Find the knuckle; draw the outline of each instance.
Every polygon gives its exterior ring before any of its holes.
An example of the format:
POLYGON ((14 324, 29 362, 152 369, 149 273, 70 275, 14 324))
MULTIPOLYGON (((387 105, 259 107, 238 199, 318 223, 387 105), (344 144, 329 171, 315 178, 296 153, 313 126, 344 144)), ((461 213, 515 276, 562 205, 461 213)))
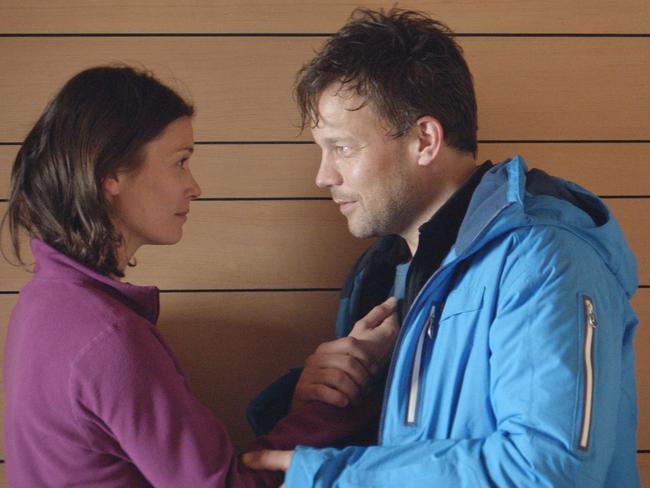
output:
POLYGON ((360 341, 356 338, 352 336, 348 336, 344 339, 346 339, 346 346, 351 349, 354 349, 359 347, 359 345, 360 341))
POLYGON ((334 383, 339 384, 340 384, 346 381, 347 377, 347 375, 342 371, 338 369, 336 369, 332 371, 332 379, 334 383))

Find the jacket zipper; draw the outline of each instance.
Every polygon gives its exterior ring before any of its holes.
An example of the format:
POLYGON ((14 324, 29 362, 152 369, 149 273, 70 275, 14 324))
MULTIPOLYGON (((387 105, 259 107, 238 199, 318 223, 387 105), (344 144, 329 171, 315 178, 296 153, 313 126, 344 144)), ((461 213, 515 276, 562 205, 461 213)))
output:
POLYGON ((411 374, 411 379, 407 407, 407 413, 406 420, 407 424, 411 425, 415 423, 419 392, 420 381, 421 363, 425 341, 427 336, 431 339, 435 318, 437 308, 435 303, 430 310, 426 326, 421 331, 417 346, 411 374))
POLYGON ((594 348, 594 336, 596 329, 597 322, 592 299, 584 295, 583 299, 584 319, 585 327, 584 354, 585 388, 581 431, 579 443, 579 448, 585 450, 588 448, 589 442, 593 402, 594 378, 593 350, 594 348))
POLYGON ((465 253, 456 257, 454 261, 440 267, 423 285, 417 294, 402 322, 394 348, 390 363, 383 397, 379 428, 378 441, 380 445, 383 441, 383 436, 386 410, 388 398, 388 389, 393 377, 395 365, 400 347, 405 335, 405 326, 413 312, 416 308, 416 304, 429 284, 435 280, 443 271, 452 266, 454 266, 465 257, 467 250, 472 248, 472 247, 502 212, 512 204, 508 203, 499 208, 487 221, 484 225, 465 248, 465 253))

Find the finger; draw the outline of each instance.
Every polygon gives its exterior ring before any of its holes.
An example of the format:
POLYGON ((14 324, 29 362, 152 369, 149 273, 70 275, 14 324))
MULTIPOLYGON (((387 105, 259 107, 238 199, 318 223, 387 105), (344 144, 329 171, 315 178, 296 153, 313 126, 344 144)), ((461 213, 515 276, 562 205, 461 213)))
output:
POLYGON ((347 354, 357 359, 367 370, 374 360, 364 346, 364 344, 355 337, 351 335, 336 340, 321 344, 316 350, 315 354, 347 354))
POLYGON ((308 402, 317 401, 325 403, 337 407, 346 407, 353 401, 341 392, 333 388, 320 384, 308 384, 306 385, 297 385, 292 400, 290 410, 292 411, 308 402))
POLYGON ((240 457, 243 463, 250 468, 258 470, 287 471, 289 467, 293 451, 263 450, 245 453, 240 457))
POLYGON ((381 322, 371 333, 375 333, 375 331, 380 335, 384 335, 390 337, 396 335, 399 330, 399 324, 396 313, 393 313, 381 322))
POLYGON ((338 397, 332 390, 341 394, 346 398, 346 402, 356 403, 361 395, 361 391, 365 384, 359 385, 352 380, 349 376, 340 370, 334 369, 321 370, 317 376, 306 378, 306 382, 298 385, 296 389, 296 393, 301 401, 312 399, 324 401, 327 403, 333 403, 340 404, 340 400, 333 397, 338 397))
POLYGON ((358 401, 361 395, 361 388, 365 386, 365 384, 360 385, 354 382, 347 374, 340 370, 336 369, 331 369, 329 370, 325 370, 319 385, 339 392, 346 396, 349 401, 354 404, 358 401))
MULTIPOLYGON (((360 361, 355 357, 348 354, 326 354, 324 355, 313 355, 307 358, 303 375, 305 379, 309 378, 313 382, 324 382, 319 380, 322 375, 327 374, 324 370, 336 369, 341 371, 348 375, 357 385, 364 386, 369 380, 370 374, 365 364, 360 361)), ((331 381, 328 383, 333 385, 331 381)))
POLYGON ((373 328, 377 326, 389 316, 396 311, 397 299, 394 297, 389 297, 387 300, 371 309, 370 312, 356 323, 354 327, 369 328, 373 328))
POLYGON ((346 407, 351 403, 351 399, 341 392, 333 388, 320 384, 307 385, 301 392, 296 391, 296 407, 310 401, 319 401, 337 407, 346 407))

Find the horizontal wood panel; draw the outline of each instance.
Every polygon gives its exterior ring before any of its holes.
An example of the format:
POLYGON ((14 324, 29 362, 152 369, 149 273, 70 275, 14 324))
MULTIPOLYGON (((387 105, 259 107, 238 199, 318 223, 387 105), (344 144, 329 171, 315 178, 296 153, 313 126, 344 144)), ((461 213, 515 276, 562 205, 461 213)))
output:
MULTIPOLYGON (((322 42, 323 38, 123 38, 0 38, 0 121, 0 142, 18 142, 22 140, 49 98, 65 80, 82 68, 103 63, 121 61, 143 64, 184 93, 190 92, 198 107, 196 140, 247 141, 290 140, 297 136, 297 113, 291 98, 291 89, 296 72, 322 42)), ((479 101, 479 138, 486 140, 650 140, 650 127, 647 123, 647 108, 650 102, 650 38, 462 38, 461 41, 474 74, 479 101)))
MULTIPOLYGON (((144 246, 136 256, 138 266, 128 270, 128 277, 133 283, 148 284, 154 283, 163 289, 266 289, 339 288, 347 270, 362 251, 370 245, 370 240, 358 240, 348 234, 344 219, 330 201, 234 201, 218 202, 200 201, 193 203, 189 221, 184 228, 185 238, 175 246, 144 246)), ((637 259, 640 285, 650 285, 650 199, 608 199, 606 203, 618 220, 637 259)), ((18 291, 29 278, 29 271, 0 259, 0 291, 18 291)), ((31 264, 31 256, 24 239, 23 255, 24 261, 31 264)), ((10 256, 7 232, 3 236, 3 247, 10 256)), ((1 204, 0 214, 7 205, 1 204)))
MULTIPOLYGON (((256 201, 212 202, 200 201, 194 203, 188 221, 184 227, 184 239, 175 246, 145 246, 136 255, 138 266, 128 271, 128 279, 134 283, 149 284, 154 283, 163 289, 220 289, 339 288, 348 269, 361 252, 371 243, 367 240, 358 240, 349 235, 344 217, 330 201, 280 201, 260 202, 256 201)), ((0 290, 17 290, 30 276, 25 270, 13 267, 0 259, 0 290)))
POLYGON ((636 144, 574 143, 539 143, 535 144, 517 143, 505 143, 501 144, 479 144, 478 161, 489 159, 496 163, 517 154, 522 155, 530 168, 537 167, 551 174, 577 183, 600 195, 614 196, 633 195, 650 195, 650 143, 636 144))
MULTIPOLYGON (((197 145, 191 163, 191 168, 203 191, 202 198, 301 197, 320 197, 329 196, 329 191, 316 188, 314 181, 320 158, 320 150, 315 144, 272 144, 234 145, 197 145)), ((509 143, 505 144, 480 144, 478 160, 490 159, 496 163, 518 153, 523 155, 530 167, 538 167, 554 175, 577 182, 600 195, 650 195, 650 143, 636 144, 592 144, 548 143, 536 144, 509 143)), ((7 198, 11 166, 19 146, 0 146, 0 199, 7 198)))
MULTIPOLYGON (((257 144, 253 145, 196 145, 190 164, 194 176, 201 185, 203 198, 263 197, 267 198, 284 197, 329 197, 329 191, 316 188, 314 181, 320 159, 320 151, 315 144, 257 144)), ((19 147, 20 146, 0 146, 0 200, 8 197, 11 167, 19 147)))
MULTIPOLYGON (((338 292, 250 292, 246 293, 167 293, 161 294, 161 310, 160 327, 182 364, 198 397, 224 420, 238 445, 244 447, 251 437, 244 418, 245 407, 253 396, 272 380, 289 368, 299 365, 317 344, 332 337, 338 292)), ((650 450, 650 321, 650 289, 640 289, 632 302, 641 321, 636 339, 637 361, 637 376, 640 418, 638 436, 638 449, 650 450)), ((17 299, 17 295, 0 295, 0 340, 4 341, 9 314, 17 299)), ((0 411, 5 402, 0 392, 0 411)), ((0 459, 5 456, 0 449, 0 459)))
MULTIPOLYGON (((184 228, 184 239, 175 246, 144 246, 137 255, 138 266, 129 271, 128 276, 132 282, 146 284, 155 283, 163 289, 242 289, 339 288, 348 268, 371 241, 355 239, 349 235, 344 218, 330 201, 299 201, 233 201, 219 202, 201 201, 193 203, 189 219, 184 228)), ((621 224, 627 239, 638 260, 641 284, 650 284, 650 199, 608 199, 607 203, 621 224)), ((0 291, 16 291, 25 283, 29 276, 24 269, 11 266, 0 259, 0 291)), ((0 208, 1 213, 5 207, 4 203, 0 208)))
POLYGON ((639 283, 643 285, 650 285, 650 199, 625 199, 621 200, 611 199, 607 199, 606 203, 619 223, 623 231, 628 244, 632 250, 636 258, 638 266, 639 283))
POLYGON ((638 458, 638 465, 640 473, 641 483, 642 487, 650 487, 650 453, 644 453, 638 455, 637 460, 638 458))
POLYGON ((223 294, 163 295, 161 329, 191 377, 193 388, 199 398, 215 410, 224 421, 239 446, 244 448, 252 438, 245 416, 245 409, 252 398, 271 382, 292 367, 299 367, 318 344, 334 337, 334 324, 339 292, 307 292, 303 293, 235 293, 223 294))
MULTIPOLYGON (((122 0, 118 1, 51 0, 25 0, 0 7, 0 32, 8 33, 23 32, 155 32, 247 32, 333 32, 343 24, 351 12, 360 3, 347 1, 251 0, 236 2, 228 0, 188 0, 171 2, 122 0)), ((526 2, 525 8, 516 0, 493 2, 470 0, 448 2, 412 0, 398 3, 400 7, 422 10, 446 22, 458 32, 585 33, 647 33, 650 22, 648 3, 642 0, 605 1, 575 0, 571 2, 537 0, 526 2)), ((370 0, 362 2, 364 6, 390 8, 396 2, 370 0)))

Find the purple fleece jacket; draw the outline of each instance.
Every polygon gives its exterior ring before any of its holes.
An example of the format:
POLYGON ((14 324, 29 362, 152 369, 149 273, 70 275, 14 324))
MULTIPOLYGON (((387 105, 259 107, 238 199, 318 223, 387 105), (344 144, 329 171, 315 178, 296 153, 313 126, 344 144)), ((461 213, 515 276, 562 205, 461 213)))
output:
MULTIPOLYGON (((90 270, 38 240, 32 240, 32 250, 36 264, 34 278, 23 288, 11 318, 5 347, 4 377, 6 396, 4 441, 8 483, 13 488, 78 486, 91 487, 250 487, 277 486, 282 480, 278 473, 250 471, 239 464, 231 441, 223 425, 191 392, 186 379, 172 352, 154 326, 159 312, 158 288, 137 286, 120 282, 90 270)), ((363 426, 366 416, 361 409, 340 409, 314 403, 284 419, 269 436, 258 439, 253 448, 291 448, 299 441, 304 444, 322 446, 343 441, 363 426)))

